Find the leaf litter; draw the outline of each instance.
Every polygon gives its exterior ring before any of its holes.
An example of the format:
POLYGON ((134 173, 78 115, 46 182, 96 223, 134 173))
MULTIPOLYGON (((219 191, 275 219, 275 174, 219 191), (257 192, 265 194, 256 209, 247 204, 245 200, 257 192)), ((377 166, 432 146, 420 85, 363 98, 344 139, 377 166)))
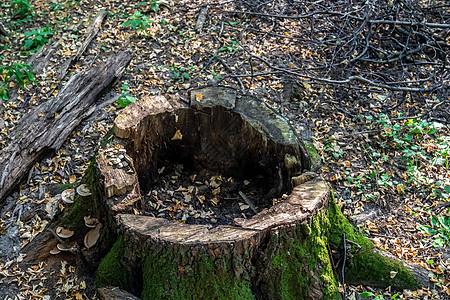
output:
MULTIPOLYGON (((134 48, 134 57, 127 74, 100 100, 107 104, 98 107, 94 115, 80 124, 57 153, 47 155, 32 168, 26 181, 5 200, 0 217, 0 254, 1 293, 12 299, 92 299, 94 293, 92 278, 86 277, 77 265, 62 260, 60 270, 47 270, 42 263, 22 267, 19 250, 43 230, 50 219, 68 205, 54 200, 65 189, 81 179, 100 140, 107 133, 118 110, 118 104, 112 101, 123 92, 135 98, 164 93, 186 95, 187 89, 206 84, 225 84, 258 96, 288 118, 301 135, 312 140, 322 160, 321 173, 332 185, 345 214, 378 246, 387 250, 398 257, 423 266, 430 272, 430 278, 438 284, 437 290, 399 291, 400 299, 435 298, 450 294, 449 264, 450 254, 447 241, 440 247, 434 247, 433 231, 419 230, 428 227, 437 231, 445 225, 432 222, 433 218, 448 218, 450 176, 448 167, 449 127, 444 121, 450 110, 448 102, 429 110, 440 103, 437 93, 409 94, 359 85, 348 88, 290 77, 247 54, 264 57, 272 64, 295 69, 306 68, 327 57, 329 48, 312 46, 303 20, 226 13, 243 8, 232 1, 217 3, 191 0, 161 3, 157 9, 149 3, 102 1, 68 1, 50 4, 42 1, 30 1, 37 15, 30 21, 19 25, 11 18, 12 36, 6 41, 0 42, 2 63, 26 62, 27 56, 22 50, 25 31, 50 26, 54 34, 50 43, 59 42, 58 58, 52 61, 36 76, 37 86, 28 86, 2 105, 0 123, 0 150, 17 137, 9 136, 18 120, 26 113, 58 93, 68 78, 58 81, 54 71, 66 58, 74 56, 90 21, 100 9, 105 8, 110 12, 99 33, 78 62, 69 69, 69 76, 98 65, 108 53, 126 46, 134 48), (142 31, 123 24, 139 11, 149 18, 142 31), (202 7, 207 7, 207 16, 200 27, 198 16, 202 7), (308 41, 300 47, 297 43, 302 40, 308 41), (128 85, 125 92, 120 87, 124 84, 128 85)), ((192 179, 195 174, 176 175, 163 172, 166 185, 147 192, 148 214, 162 214, 181 222, 214 223, 229 222, 234 216, 222 221, 218 207, 231 197, 235 212, 250 217, 252 213, 247 204, 235 194, 227 194, 226 184, 232 184, 235 179, 209 174, 192 179)), ((366 291, 389 296, 396 294, 389 289, 385 291, 366 286, 348 286, 351 295, 366 291)), ((327 21, 310 31, 325 38, 327 21)), ((284 14, 282 1, 271 8, 284 14)), ((5 9, 2 17, 10 18, 5 9)))

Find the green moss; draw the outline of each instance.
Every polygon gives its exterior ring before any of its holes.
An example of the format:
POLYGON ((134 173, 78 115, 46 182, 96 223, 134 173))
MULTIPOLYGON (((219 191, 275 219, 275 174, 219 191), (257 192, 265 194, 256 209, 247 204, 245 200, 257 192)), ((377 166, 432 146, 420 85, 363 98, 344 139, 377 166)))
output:
POLYGON ((345 271, 346 279, 350 282, 365 284, 376 286, 385 287, 390 286, 405 289, 413 289, 418 287, 418 283, 411 271, 404 266, 400 261, 387 258, 378 253, 371 251, 375 246, 371 241, 355 231, 332 198, 329 206, 330 232, 329 236, 330 248, 343 252, 343 233, 346 232, 346 239, 357 243, 362 247, 358 254, 354 255, 352 258, 348 258, 345 271), (394 278, 390 278, 390 271, 398 272, 394 278))
POLYGON ((417 288, 417 283, 413 275, 400 261, 390 259, 373 251, 374 246, 371 241, 356 231, 344 216, 332 197, 328 211, 321 211, 314 216, 309 226, 305 225, 299 226, 293 236, 289 236, 280 231, 273 239, 270 244, 279 246, 274 249, 268 249, 265 254, 273 260, 267 265, 269 282, 263 284, 263 291, 276 299, 310 299, 310 290, 317 280, 310 276, 319 268, 319 281, 322 285, 314 287, 322 291, 324 299, 340 299, 336 282, 329 258, 328 246, 338 253, 343 253, 343 233, 347 234, 346 239, 357 243, 363 247, 353 258, 347 258, 345 274, 347 282, 384 287, 390 286, 401 288, 417 288), (390 278, 390 271, 398 272, 394 279, 390 278))
POLYGON ((57 193, 62 193, 64 190, 74 188, 74 187, 76 183, 69 183, 67 184, 57 184, 55 189, 57 193))
POLYGON ((123 237, 119 237, 119 238, 113 246, 107 255, 102 260, 98 268, 96 273, 95 280, 96 287, 117 286, 122 287, 127 285, 127 279, 126 274, 120 260, 124 253, 124 249, 125 245, 123 237))
POLYGON ((311 170, 316 170, 321 164, 321 158, 312 144, 306 141, 304 141, 304 143, 305 147, 309 154, 311 162, 311 170))
POLYGON ((334 277, 328 253, 326 230, 329 226, 326 212, 319 212, 313 219, 310 225, 299 225, 293 236, 289 236, 281 232, 276 236, 272 238, 271 245, 277 245, 278 248, 269 251, 268 256, 274 258, 269 265, 269 282, 263 289, 265 293, 269 293, 274 299, 311 299, 310 291, 312 286, 322 291, 323 295, 322 299, 340 299, 337 287, 337 283, 334 277), (311 274, 316 274, 320 278, 314 278, 311 274))
MULTIPOLYGON (((114 285, 122 287, 127 285, 133 276, 143 278, 141 299, 253 299, 253 292, 257 295, 269 295, 273 299, 312 299, 321 293, 323 299, 341 299, 330 259, 329 248, 338 253, 343 253, 343 232, 347 239, 357 243, 363 247, 359 253, 347 259, 345 272, 346 282, 360 283, 383 287, 388 286, 411 289, 417 287, 417 283, 411 272, 398 261, 389 259, 372 251, 374 244, 355 230, 344 216, 332 195, 328 210, 319 211, 308 224, 299 224, 294 230, 283 228, 271 232, 267 243, 267 247, 252 259, 253 268, 244 268, 243 263, 236 260, 231 253, 222 258, 213 258, 206 249, 200 248, 187 250, 175 245, 155 245, 146 253, 138 255, 142 258, 142 272, 133 270, 124 271, 126 266, 121 263, 125 246, 123 238, 119 239, 108 254, 102 261, 96 275, 96 286, 114 285), (390 271, 398 272, 394 279, 390 278, 390 271), (235 271, 241 269, 241 276, 235 276, 235 271), (257 286, 250 286, 254 281, 257 274, 257 286)), ((241 258, 250 257, 245 252, 241 258)))
POLYGON ((235 276, 230 266, 231 262, 230 257, 226 258, 216 259, 201 253, 194 261, 194 263, 185 266, 178 264, 182 256, 178 250, 168 247, 156 255, 150 251, 147 255, 143 267, 143 291, 140 299, 253 299, 249 281, 235 276))

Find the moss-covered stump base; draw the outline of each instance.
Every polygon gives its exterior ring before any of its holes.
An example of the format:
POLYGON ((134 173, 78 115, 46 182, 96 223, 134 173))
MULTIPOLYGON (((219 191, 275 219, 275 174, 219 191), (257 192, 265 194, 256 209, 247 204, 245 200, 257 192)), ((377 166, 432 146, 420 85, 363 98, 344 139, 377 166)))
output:
MULTIPOLYGON (((303 193, 301 197, 290 196, 286 202, 294 200, 299 204, 299 214, 305 217, 283 225, 273 223, 266 228, 236 227, 229 226, 225 227, 190 226, 161 219, 132 215, 119 215, 122 226, 121 237, 101 264, 97 272, 96 282, 99 286, 112 285, 124 287, 145 299, 328 299, 341 299, 330 259, 330 250, 335 253, 342 253, 343 245, 342 237, 345 232, 348 240, 358 243, 362 247, 358 253, 348 253, 346 268, 347 282, 368 284, 374 286, 412 289, 428 285, 427 272, 419 267, 404 263, 376 249, 370 241, 354 231, 333 200, 329 202, 327 187, 319 177, 294 188, 303 193)), ((273 211, 269 210, 254 217, 270 219, 273 211)))
POLYGON ((135 292, 141 293, 143 299, 165 298, 174 299, 253 299, 254 295, 261 295, 264 299, 277 298, 283 295, 283 291, 279 289, 282 278, 278 278, 279 272, 274 267, 272 272, 264 273, 274 266, 279 269, 283 255, 287 255, 283 249, 287 246, 288 241, 297 236, 299 240, 308 241, 310 249, 305 249, 306 252, 314 253, 312 248, 317 249, 318 253, 304 256, 302 260, 297 262, 301 267, 294 272, 303 272, 302 279, 305 285, 299 287, 299 282, 292 280, 283 283, 296 291, 293 294, 305 299, 315 299, 322 298, 325 290, 329 297, 339 297, 328 256, 327 243, 319 238, 311 240, 309 236, 311 222, 316 214, 328 207, 328 187, 324 181, 317 177, 312 180, 296 186, 287 199, 247 220, 241 221, 238 226, 227 226, 187 225, 164 219, 130 214, 121 214, 117 216, 121 226, 122 237, 102 263, 97 274, 97 284, 126 286, 135 292), (137 286, 128 286, 133 282, 142 282, 142 293, 137 286), (118 276, 118 270, 124 271, 118 276), (315 264, 310 263, 311 258, 315 264))

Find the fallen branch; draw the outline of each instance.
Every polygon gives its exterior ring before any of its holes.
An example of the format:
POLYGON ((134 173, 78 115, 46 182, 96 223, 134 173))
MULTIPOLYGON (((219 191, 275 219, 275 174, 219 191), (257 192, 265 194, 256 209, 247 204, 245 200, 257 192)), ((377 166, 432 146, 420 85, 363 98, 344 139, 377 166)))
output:
POLYGON ((242 198, 247 204, 253 212, 257 214, 259 212, 256 209, 256 208, 251 200, 247 198, 245 194, 241 191, 239 191, 239 194, 242 198))
POLYGON ((344 80, 335 80, 317 77, 299 73, 288 69, 273 66, 266 60, 260 57, 253 54, 241 44, 239 44, 250 56, 263 62, 270 68, 275 70, 282 71, 288 74, 309 79, 315 81, 323 82, 331 84, 347 84, 356 81, 368 84, 369 85, 394 91, 415 92, 428 92, 433 91, 440 87, 443 84, 437 84, 426 88, 422 88, 399 86, 391 85, 383 83, 375 82, 371 80, 361 76, 350 76, 344 80))
POLYGON ((3 151, 0 164, 0 200, 4 199, 19 181, 28 171, 32 164, 44 154, 59 149, 71 132, 81 121, 89 116, 96 108, 95 102, 103 92, 120 78, 131 59, 131 51, 127 50, 111 55, 106 62, 88 71, 74 75, 56 97, 42 104, 34 110, 21 118, 11 135, 16 137, 3 151))

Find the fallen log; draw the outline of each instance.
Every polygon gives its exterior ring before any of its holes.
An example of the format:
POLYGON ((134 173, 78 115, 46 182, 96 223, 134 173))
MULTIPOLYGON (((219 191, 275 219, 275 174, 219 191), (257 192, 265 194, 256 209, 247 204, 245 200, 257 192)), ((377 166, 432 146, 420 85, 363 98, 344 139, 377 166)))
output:
POLYGON ((10 134, 16 138, 2 151, 0 161, 0 201, 10 192, 37 159, 45 153, 58 150, 74 128, 95 110, 95 102, 104 91, 120 78, 127 66, 131 60, 131 52, 127 50, 113 55, 104 63, 86 72, 80 72, 72 77, 56 97, 40 105, 36 109, 22 117, 16 127, 10 134))

